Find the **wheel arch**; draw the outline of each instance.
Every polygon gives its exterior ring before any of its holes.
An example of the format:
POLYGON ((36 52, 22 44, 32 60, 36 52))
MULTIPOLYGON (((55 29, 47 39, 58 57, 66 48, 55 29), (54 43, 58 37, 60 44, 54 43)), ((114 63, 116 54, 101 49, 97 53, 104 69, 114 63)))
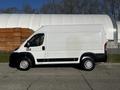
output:
POLYGON ((35 65, 35 60, 32 54, 28 52, 24 52, 26 53, 23 53, 24 57, 25 57, 29 58, 32 62, 32 65, 35 65))
POLYGON ((35 60, 32 54, 28 52, 21 52, 20 54, 19 52, 17 56, 20 58, 29 58, 31 60, 32 64, 33 67, 35 64, 35 60))
POLYGON ((83 57, 87 57, 88 56, 92 58, 92 60, 93 58, 95 62, 96 58, 96 55, 94 53, 90 52, 85 52, 87 53, 83 53, 80 58, 80 61, 82 61, 83 57))

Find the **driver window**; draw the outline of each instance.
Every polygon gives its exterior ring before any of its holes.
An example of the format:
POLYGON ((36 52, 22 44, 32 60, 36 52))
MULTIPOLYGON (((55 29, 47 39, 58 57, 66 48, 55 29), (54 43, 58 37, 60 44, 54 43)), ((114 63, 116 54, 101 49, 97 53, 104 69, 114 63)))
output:
POLYGON ((39 46, 43 44, 44 38, 44 34, 42 33, 38 34, 37 34, 32 37, 28 42, 30 43, 30 47, 39 46))

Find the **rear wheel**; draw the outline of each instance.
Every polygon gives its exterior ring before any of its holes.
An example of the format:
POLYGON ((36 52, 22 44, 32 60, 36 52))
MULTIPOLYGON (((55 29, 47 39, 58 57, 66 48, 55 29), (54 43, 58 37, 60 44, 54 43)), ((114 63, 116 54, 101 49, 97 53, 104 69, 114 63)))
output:
POLYGON ((82 69, 86 70, 87 71, 91 71, 95 68, 95 64, 94 59, 91 58, 91 57, 87 57, 83 59, 82 58, 81 65, 82 69))
POLYGON ((21 70, 25 71, 30 69, 31 67, 31 63, 30 59, 26 58, 23 58, 19 61, 17 69, 18 68, 20 70, 21 70))

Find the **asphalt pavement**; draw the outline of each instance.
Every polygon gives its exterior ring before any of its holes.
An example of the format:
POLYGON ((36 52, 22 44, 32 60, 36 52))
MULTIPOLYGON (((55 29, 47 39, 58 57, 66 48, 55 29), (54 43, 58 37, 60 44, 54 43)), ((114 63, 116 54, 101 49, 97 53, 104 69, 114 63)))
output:
POLYGON ((8 63, 1 63, 0 66, 0 90, 120 90, 120 64, 98 64, 94 70, 92 71, 84 71, 74 67, 70 66, 67 67, 63 66, 62 67, 58 66, 37 67, 33 68, 28 71, 20 71, 14 68, 10 68, 8 65, 8 63))

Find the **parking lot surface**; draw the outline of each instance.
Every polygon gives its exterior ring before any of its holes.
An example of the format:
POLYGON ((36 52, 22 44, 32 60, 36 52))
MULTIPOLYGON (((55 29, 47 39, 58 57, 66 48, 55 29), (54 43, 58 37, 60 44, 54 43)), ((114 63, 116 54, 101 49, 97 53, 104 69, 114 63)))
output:
POLYGON ((61 67, 59 66, 55 67, 57 66, 37 67, 33 68, 28 71, 20 71, 16 69, 8 67, 8 63, 1 63, 0 66, 0 90, 120 90, 120 64, 98 64, 94 70, 92 71, 84 71, 77 68, 68 66, 68 67, 63 66, 61 67))

